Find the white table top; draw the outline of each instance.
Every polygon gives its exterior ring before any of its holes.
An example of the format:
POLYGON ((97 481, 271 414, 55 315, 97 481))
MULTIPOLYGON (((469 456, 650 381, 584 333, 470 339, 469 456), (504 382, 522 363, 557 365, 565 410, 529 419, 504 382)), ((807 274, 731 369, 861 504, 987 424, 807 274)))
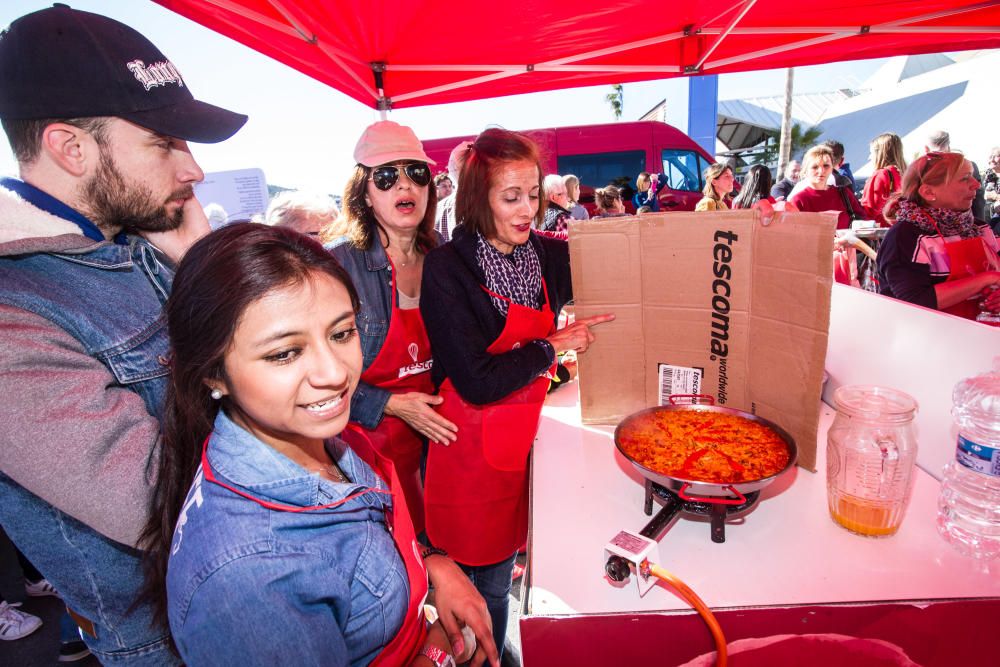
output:
MULTIPOLYGON (((855 535, 834 524, 827 511, 825 472, 825 436, 834 412, 825 405, 820 425, 818 474, 796 468, 762 491, 760 503, 742 518, 727 522, 725 544, 712 543, 708 522, 678 517, 660 539, 658 563, 688 584, 711 608, 843 603, 1000 597, 1000 560, 986 565, 958 555, 936 532, 938 481, 918 469, 911 502, 898 534, 878 540, 855 535)), ((659 585, 640 598, 633 577, 623 584, 613 582, 604 575, 604 545, 623 528, 637 533, 650 520, 643 512, 643 477, 615 450, 610 427, 581 426, 577 388, 571 384, 548 397, 533 455, 530 579, 527 605, 528 615, 598 614, 690 610, 686 602, 659 585)))

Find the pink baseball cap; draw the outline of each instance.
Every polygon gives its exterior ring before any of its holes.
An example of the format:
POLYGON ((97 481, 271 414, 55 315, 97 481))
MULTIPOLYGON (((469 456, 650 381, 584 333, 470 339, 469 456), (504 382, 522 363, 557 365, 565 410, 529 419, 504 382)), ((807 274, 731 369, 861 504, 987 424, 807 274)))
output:
POLYGON ((385 120, 374 123, 366 128, 355 148, 353 155, 356 162, 368 168, 402 160, 410 160, 423 162, 432 165, 437 164, 426 155, 419 140, 411 128, 399 124, 392 121, 385 120))

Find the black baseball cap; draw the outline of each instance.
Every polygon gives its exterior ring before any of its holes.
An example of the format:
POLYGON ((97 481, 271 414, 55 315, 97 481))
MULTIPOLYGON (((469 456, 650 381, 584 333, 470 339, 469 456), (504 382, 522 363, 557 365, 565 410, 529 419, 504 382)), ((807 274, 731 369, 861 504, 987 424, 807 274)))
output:
POLYGON ((216 143, 231 137, 246 123, 247 117, 195 99, 175 66, 146 38, 130 27, 101 15, 75 10, 63 4, 20 17, 0 34, 0 119, 71 118, 105 116, 120 117, 157 133, 199 143, 216 143))

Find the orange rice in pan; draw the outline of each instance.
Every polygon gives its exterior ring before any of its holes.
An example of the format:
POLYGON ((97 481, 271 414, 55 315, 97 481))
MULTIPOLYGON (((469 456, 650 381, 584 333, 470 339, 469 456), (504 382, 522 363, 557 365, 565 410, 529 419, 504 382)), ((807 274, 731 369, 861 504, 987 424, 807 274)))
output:
POLYGON ((739 416, 708 411, 686 410, 651 411, 630 421, 617 433, 621 449, 636 462, 657 473, 671 477, 701 482, 729 484, 754 481, 772 476, 785 468, 789 460, 789 452, 785 441, 768 426, 739 416))

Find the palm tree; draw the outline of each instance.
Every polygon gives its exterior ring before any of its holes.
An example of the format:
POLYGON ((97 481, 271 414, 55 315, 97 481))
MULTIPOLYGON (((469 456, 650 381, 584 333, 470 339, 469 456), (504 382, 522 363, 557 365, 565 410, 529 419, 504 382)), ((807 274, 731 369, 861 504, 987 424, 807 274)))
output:
POLYGON ((783 174, 786 166, 789 161, 791 156, 790 135, 792 120, 793 94, 794 88, 794 68, 786 68, 786 79, 784 105, 780 136, 778 163, 778 173, 783 174))
POLYGON ((606 95, 605 98, 610 105, 616 121, 621 119, 623 108, 623 84, 614 84, 612 87, 612 92, 606 95))
MULTIPOLYGON (((796 156, 816 144, 823 131, 819 125, 804 128, 798 123, 793 123, 790 132, 790 147, 789 156, 796 156)), ((762 164, 773 164, 778 158, 780 131, 771 130, 766 133, 765 146, 759 160, 762 164)))

